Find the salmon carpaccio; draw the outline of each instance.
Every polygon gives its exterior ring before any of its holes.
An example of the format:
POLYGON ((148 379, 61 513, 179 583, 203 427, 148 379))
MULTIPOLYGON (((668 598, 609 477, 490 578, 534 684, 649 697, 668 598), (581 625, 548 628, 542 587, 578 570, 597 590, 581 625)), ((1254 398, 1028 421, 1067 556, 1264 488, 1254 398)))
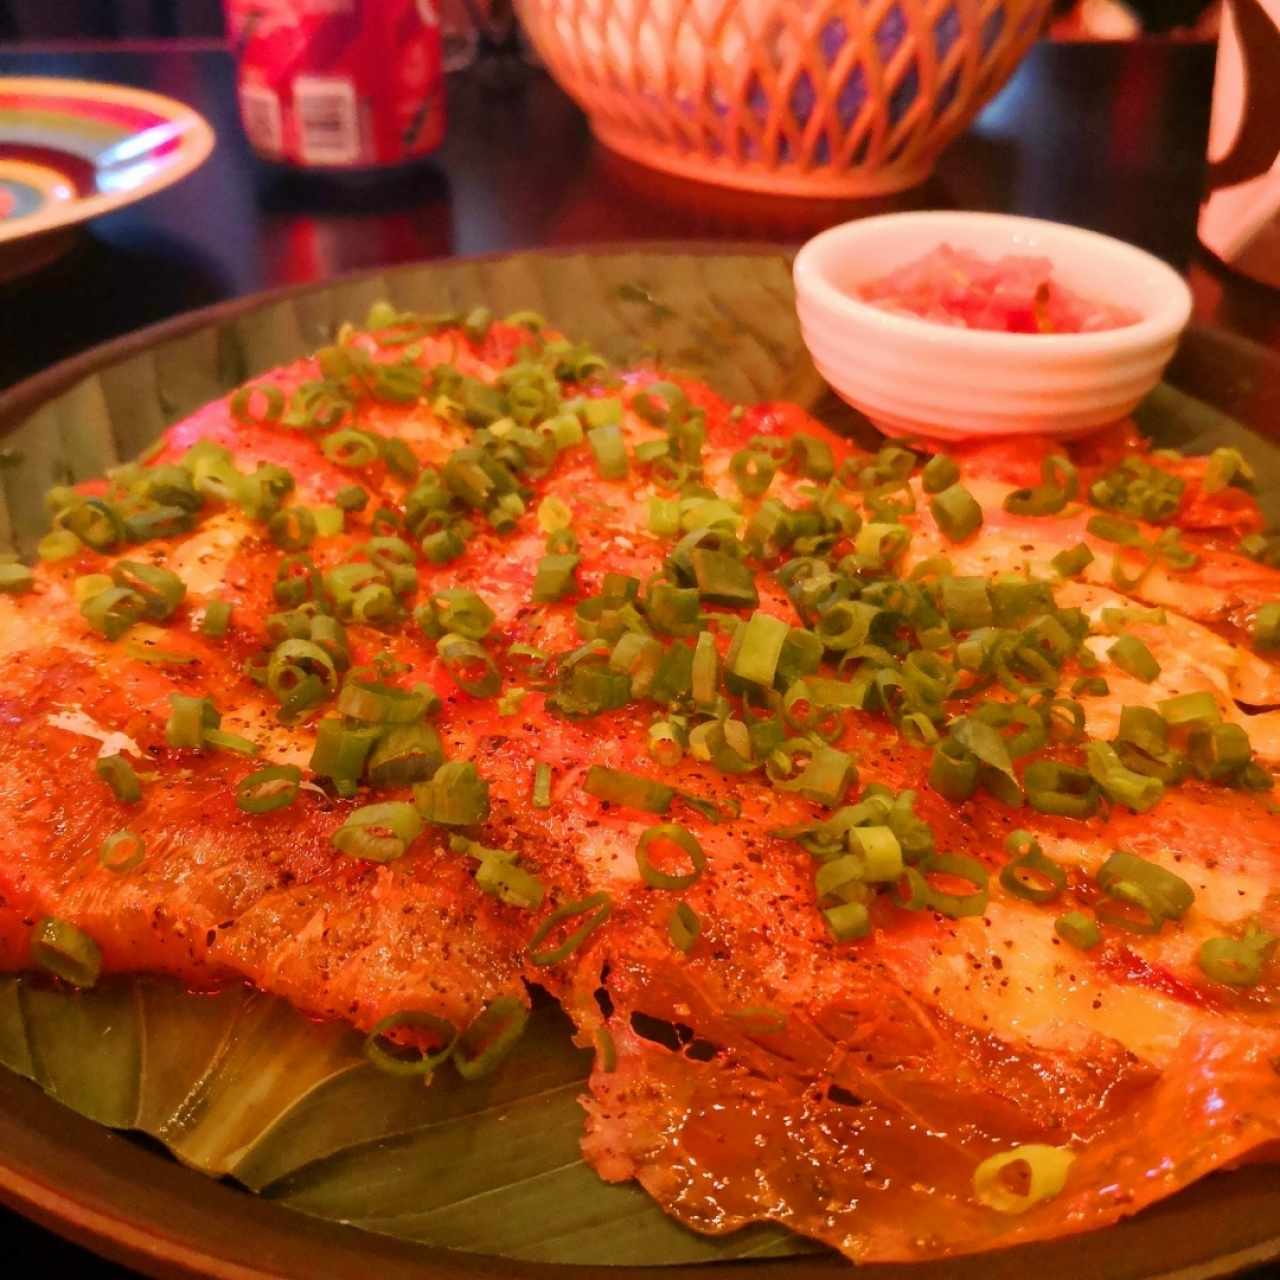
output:
MULTIPOLYGON (((276 699, 245 674, 245 661, 263 650, 281 552, 260 521, 212 499, 186 534, 40 565, 30 591, 0 597, 0 809, 10 834, 0 855, 0 963, 26 968, 32 929, 46 916, 77 926, 100 947, 104 970, 167 972, 198 988, 239 978, 312 1014, 368 1029, 399 1011, 426 1011, 464 1028, 493 1000, 540 985, 562 1002, 585 1045, 611 1038, 588 1083, 584 1153, 604 1179, 637 1179, 665 1210, 693 1229, 717 1235, 766 1218, 829 1244, 856 1261, 921 1259, 1081 1231, 1111 1223, 1217 1169, 1264 1156, 1280 1134, 1280 990, 1269 966, 1251 987, 1212 982, 1196 960, 1204 940, 1280 927, 1280 819, 1267 793, 1184 780, 1144 814, 1105 804, 1089 819, 1050 817, 986 793, 953 804, 928 786, 931 750, 902 735, 884 714, 848 710, 834 744, 857 761, 860 787, 910 788, 938 849, 979 860, 992 876, 985 909, 958 919, 876 894, 866 937, 837 941, 816 899, 813 858, 779 829, 822 821, 824 809, 753 770, 731 774, 692 753, 661 767, 647 753, 649 725, 668 711, 643 698, 598 715, 565 716, 514 672, 513 644, 562 656, 582 643, 574 611, 613 572, 649 582, 674 542, 650 532, 650 498, 672 496, 634 456, 625 479, 602 479, 586 442, 522 477, 525 513, 503 534, 478 519, 461 557, 441 566, 419 557, 417 601, 452 586, 475 590, 496 614, 484 645, 504 675, 504 697, 464 693, 415 623, 346 626, 353 664, 381 663, 403 687, 425 680, 443 700, 435 720, 449 760, 471 760, 490 789, 490 817, 466 837, 515 854, 546 892, 534 911, 484 893, 445 830, 428 824, 400 859, 380 864, 342 855, 330 837, 357 805, 410 797, 408 788, 345 798, 308 780, 293 803, 267 815, 241 811, 235 784, 266 761, 309 766, 317 717, 282 725, 276 699), (1078 951, 1054 932, 1057 916, 1097 905, 1096 869, 1121 848, 1179 874, 1195 894, 1187 913, 1148 934, 1105 928, 1100 946, 1078 951), (74 584, 122 557, 168 567, 183 578, 187 596, 173 617, 109 642, 81 617, 74 584), (986 1157, 1034 1142, 1074 1153, 1062 1191, 1018 1214, 997 1212, 974 1194, 973 1171, 986 1157), (649 887, 636 866, 638 837, 659 820, 683 824, 706 852, 706 873, 682 891, 649 887), (575 591, 548 605, 530 599, 546 536, 534 512, 547 494, 567 503, 581 558, 575 591), (254 741, 260 758, 165 745, 172 693, 213 698, 225 729, 254 741), (997 879, 1014 828, 1031 832, 1068 881, 1056 903, 1042 905, 1004 891, 997 879), (557 964, 530 962, 531 934, 558 906, 606 893, 609 918, 557 964), (659 779, 678 791, 665 818, 595 798, 582 785, 592 764, 659 779), (123 750, 141 779, 143 799, 126 807, 94 773, 97 756, 123 750), (126 826, 146 843, 143 863, 122 874, 99 863, 103 838, 126 826), (679 901, 694 911, 702 933, 686 952, 673 945, 668 920, 679 901), (228 634, 212 639, 198 625, 212 598, 233 606, 228 634), (537 764, 552 769, 550 806, 531 802, 537 764), (149 645, 189 657, 182 666, 143 661, 149 645)), ((985 518, 978 535, 954 544, 938 529, 916 470, 910 542, 897 574, 944 554, 956 576, 1022 575, 1054 583, 1058 608, 1084 610, 1109 692, 1079 695, 1090 738, 1113 738, 1122 708, 1205 690, 1248 735, 1263 766, 1280 758, 1280 672, 1249 643, 1256 610, 1280 595, 1280 574, 1231 550, 1258 516, 1239 488, 1210 493, 1203 459, 1152 459, 1185 483, 1173 521, 1200 559, 1180 572, 1162 560, 1122 594, 1111 582, 1114 546, 1085 528, 1093 511, 1077 501, 1052 517, 1012 516, 1002 506, 1012 488, 1037 484, 1049 443, 973 447, 953 455, 985 518), (1112 664, 1103 609, 1162 607, 1127 626, 1159 663, 1150 683, 1112 664), (1062 581, 1051 559, 1083 541, 1096 557, 1080 575, 1062 581)), ((313 433, 234 419, 224 399, 171 428, 146 466, 175 465, 198 440, 223 444, 241 471, 276 462, 297 480, 288 501, 320 506, 357 481, 373 500, 308 550, 321 572, 360 555, 379 507, 398 511, 410 484, 380 460, 354 470, 330 462, 313 433)), ((740 498, 728 461, 755 436, 825 440, 837 468, 860 452, 792 405, 730 406, 694 380, 675 378, 706 419, 702 483, 750 517, 764 498, 740 498)), ((397 405, 359 394, 345 424, 404 441, 422 467, 440 467, 476 430, 431 394, 397 405)), ((526 330, 495 324, 480 338, 453 327, 421 335, 407 358, 485 382, 540 348, 526 330)), ((639 369, 563 389, 563 396, 621 400, 627 448, 666 437, 630 405, 659 372, 639 369)), ((1077 450, 1084 482, 1144 446, 1124 428, 1077 450)), ((751 558, 761 611, 803 626, 770 562, 751 558)), ((780 468, 766 495, 794 508, 814 502, 813 482, 780 468)), ((260 379, 288 393, 322 373, 309 358, 260 379)), ((356 333, 345 340, 382 363, 405 359, 404 350, 356 333)), ((1054 746, 1054 758, 1078 761, 1079 748, 1054 746)))

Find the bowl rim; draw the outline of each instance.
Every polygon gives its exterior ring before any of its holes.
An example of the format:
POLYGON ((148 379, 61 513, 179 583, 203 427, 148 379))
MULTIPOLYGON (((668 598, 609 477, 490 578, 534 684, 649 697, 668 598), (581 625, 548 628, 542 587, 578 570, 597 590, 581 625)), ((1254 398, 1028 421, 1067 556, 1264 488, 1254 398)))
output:
MULTIPOLYGON (((793 280, 799 305, 807 298, 831 314, 863 326, 881 327, 888 336, 967 354, 1018 354, 1019 358, 1095 355, 1145 348, 1173 341, 1191 319, 1193 301, 1189 286, 1173 267, 1151 253, 1116 237, 1068 223, 1011 214, 956 210, 925 210, 881 214, 837 224, 815 235, 798 250, 793 263, 793 280), (892 223, 905 227, 915 224, 924 233, 960 224, 1002 233, 1017 228, 1034 228, 1044 236, 1095 247, 1155 279, 1169 296, 1152 311, 1134 324, 1085 333, 1016 333, 951 326, 886 309, 853 297, 833 283, 828 273, 832 256, 892 223)), ((1046 243, 1042 251, 1053 258, 1052 246, 1046 243)))

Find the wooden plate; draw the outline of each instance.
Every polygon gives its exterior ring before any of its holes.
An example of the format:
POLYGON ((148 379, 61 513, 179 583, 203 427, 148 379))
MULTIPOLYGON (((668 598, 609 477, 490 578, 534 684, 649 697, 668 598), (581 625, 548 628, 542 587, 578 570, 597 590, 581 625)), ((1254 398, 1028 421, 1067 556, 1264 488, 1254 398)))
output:
MULTIPOLYGON (((776 247, 663 244, 429 264, 238 300, 172 320, 65 362, 0 396, 0 502, 0 536, 22 545, 37 503, 24 454, 45 449, 57 474, 74 478, 100 470, 104 461, 66 443, 71 424, 106 415, 117 452, 136 451, 167 424, 246 377, 320 344, 338 319, 359 316, 372 298, 389 295, 402 305, 478 303, 495 276, 529 283, 520 305, 538 306, 564 328, 607 347, 645 349, 667 299, 646 295, 645 276, 677 264, 682 296, 670 299, 694 316, 715 363, 742 381, 731 394, 789 395, 824 412, 832 407, 799 345, 787 295, 786 264, 776 247), (773 300, 767 316, 755 305, 737 315, 733 279, 745 270, 757 276, 761 295, 773 300)), ((66 1236, 153 1276, 351 1280, 507 1278, 705 1280, 732 1272, 766 1280, 828 1280, 850 1269, 833 1255, 768 1261, 647 1268, 565 1267, 446 1252, 306 1217, 179 1166, 153 1144, 109 1131, 67 1110, 26 1081, 0 1069, 0 1200, 66 1236)), ((1033 1274, 1107 1280, 1207 1280, 1280 1258, 1280 1169, 1260 1166, 1216 1175, 1129 1221, 1076 1237, 956 1260, 858 1268, 859 1280, 1021 1280, 1033 1274)), ((1169 376, 1173 385, 1277 438, 1269 424, 1280 422, 1280 357, 1227 333, 1196 329, 1187 334, 1169 376)))

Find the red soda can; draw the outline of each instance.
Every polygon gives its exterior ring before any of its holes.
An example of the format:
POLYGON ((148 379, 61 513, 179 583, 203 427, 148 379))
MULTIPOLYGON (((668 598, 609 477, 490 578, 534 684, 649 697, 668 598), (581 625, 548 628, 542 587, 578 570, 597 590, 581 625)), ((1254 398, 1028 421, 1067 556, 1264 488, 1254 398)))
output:
POLYGON ((369 169, 396 166, 425 156, 439 145, 444 135, 445 113, 439 21, 433 0, 226 0, 228 26, 238 57, 238 97, 243 124, 252 148, 264 159, 308 168, 369 169))

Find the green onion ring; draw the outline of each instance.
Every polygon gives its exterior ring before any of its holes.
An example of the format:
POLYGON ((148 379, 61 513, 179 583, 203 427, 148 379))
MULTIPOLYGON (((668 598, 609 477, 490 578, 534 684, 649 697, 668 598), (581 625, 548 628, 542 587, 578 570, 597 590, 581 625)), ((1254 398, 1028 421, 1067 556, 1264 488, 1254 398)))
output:
POLYGON ((673 910, 668 919, 668 931, 671 942, 677 949, 686 954, 691 951, 702 931, 702 924, 699 917, 687 903, 680 902, 673 910))
POLYGON ((289 806, 297 799, 302 775, 298 767, 288 764, 267 766, 248 775, 236 786, 235 801, 239 809, 250 814, 264 814, 289 806))
POLYGON ((595 931, 605 923, 612 911, 612 900, 607 893, 599 892, 580 900, 569 902, 554 910, 539 925, 528 943, 527 957, 534 966, 546 967, 559 963, 577 951, 595 931), (581 918, 584 922, 559 945, 546 949, 538 949, 559 922, 581 918))
POLYGON ((106 837, 101 846, 99 853, 100 864, 106 869, 116 873, 125 873, 137 867, 143 862, 145 855, 145 843, 140 836, 128 829, 121 829, 106 837))
POLYGON ((331 837, 332 844, 345 856, 382 863, 401 858, 422 830, 423 822, 413 804, 401 801, 391 801, 361 807, 354 810, 331 837))
POLYGON ((635 855, 640 876, 650 887, 668 890, 681 890, 689 888, 702 876, 707 864, 705 853, 693 833, 681 824, 668 823, 652 826, 641 834, 635 855), (650 846, 662 841, 675 845, 689 857, 692 867, 689 872, 673 874, 660 871, 650 860, 649 852, 650 846))
POLYGON ((30 943, 30 958, 37 966, 79 988, 88 989, 96 985, 101 972, 102 959, 99 947, 90 937, 74 925, 53 917, 44 917, 35 926, 30 943))
POLYGON ((429 1012, 409 1010, 391 1014, 383 1018, 371 1029, 364 1043, 364 1055, 375 1067, 388 1074, 401 1077, 428 1076, 453 1055, 458 1039, 458 1033, 454 1025, 445 1019, 429 1012), (421 1027, 441 1040, 443 1047, 434 1052, 422 1053, 415 1059, 406 1059, 381 1044, 388 1032, 400 1027, 421 1027))
POLYGON ((499 996, 489 1003, 484 1010, 457 1038, 452 1059, 454 1067, 465 1080, 474 1080, 490 1074, 507 1055, 521 1037, 529 1021, 530 1011, 522 1001, 513 996, 499 996))

